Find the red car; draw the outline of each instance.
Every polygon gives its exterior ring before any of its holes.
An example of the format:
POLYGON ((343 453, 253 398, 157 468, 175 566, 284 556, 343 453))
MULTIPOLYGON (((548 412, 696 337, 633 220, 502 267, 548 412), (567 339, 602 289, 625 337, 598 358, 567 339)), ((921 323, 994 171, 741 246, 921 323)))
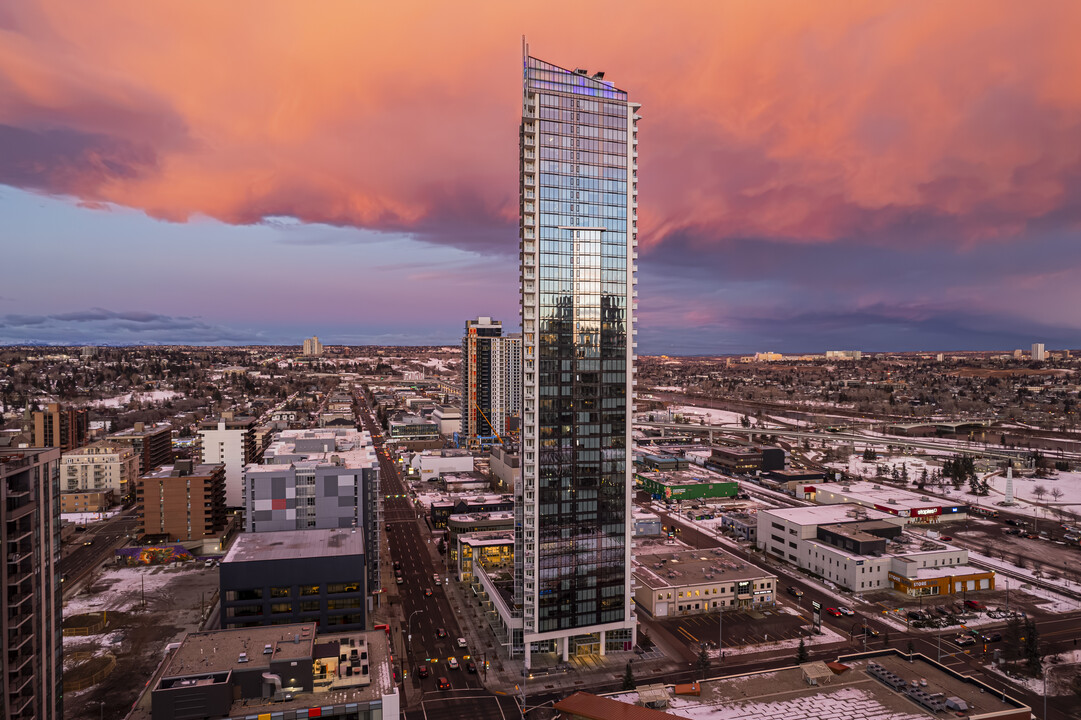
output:
POLYGON ((835 617, 839 617, 843 614, 837 609, 832 607, 827 607, 824 611, 828 614, 835 617))

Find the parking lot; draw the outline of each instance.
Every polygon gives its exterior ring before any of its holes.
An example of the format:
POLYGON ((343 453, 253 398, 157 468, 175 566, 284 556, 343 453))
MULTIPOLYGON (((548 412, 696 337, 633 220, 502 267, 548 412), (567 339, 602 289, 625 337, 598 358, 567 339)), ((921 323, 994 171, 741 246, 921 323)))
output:
MULTIPOLYGON (((808 634, 803 628, 810 623, 810 619, 769 608, 759 610, 731 611, 723 613, 724 647, 728 648, 798 638, 808 634)), ((687 643, 706 643, 708 647, 716 647, 719 636, 719 626, 717 613, 705 615, 687 615, 669 618, 660 618, 655 621, 669 633, 687 643)))

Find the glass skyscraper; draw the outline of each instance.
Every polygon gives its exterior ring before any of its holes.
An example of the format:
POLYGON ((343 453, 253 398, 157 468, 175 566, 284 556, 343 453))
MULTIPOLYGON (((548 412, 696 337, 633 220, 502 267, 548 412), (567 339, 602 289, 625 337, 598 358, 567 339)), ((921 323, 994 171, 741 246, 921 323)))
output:
POLYGON ((528 668, 531 652, 555 652, 564 656, 629 649, 634 642, 635 618, 631 596, 632 477, 630 449, 634 388, 637 220, 637 105, 600 73, 564 69, 529 56, 523 58, 523 114, 520 129, 520 268, 523 347, 522 482, 517 486, 512 646, 524 652, 528 668))

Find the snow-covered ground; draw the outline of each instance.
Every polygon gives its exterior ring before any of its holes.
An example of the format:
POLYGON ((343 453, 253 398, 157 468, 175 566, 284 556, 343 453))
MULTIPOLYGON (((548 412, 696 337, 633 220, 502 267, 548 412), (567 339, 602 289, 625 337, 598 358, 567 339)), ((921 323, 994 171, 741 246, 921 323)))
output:
MULTIPOLYGON (((1047 478, 1013 478, 1013 494, 1019 505, 1010 511, 1031 515, 1036 513, 1036 504, 1043 505, 1039 510, 1041 516, 1057 508, 1076 513, 1081 512, 1081 472, 1058 472, 1047 478), (1043 487, 1046 492, 1040 500, 1035 492, 1036 487, 1043 487), (1052 496, 1056 489, 1061 497, 1052 496)), ((1004 500, 1007 481, 1004 475, 997 475, 988 479, 992 491, 990 496, 980 499, 982 504, 992 504, 1004 500)), ((966 494, 966 498, 975 503, 975 497, 966 494)))
POLYGON ((861 453, 851 455, 846 462, 829 462, 828 466, 836 469, 845 471, 857 477, 862 477, 870 480, 878 476, 878 468, 883 465, 891 470, 895 466, 900 473, 903 466, 907 466, 910 483, 920 477, 925 468, 929 475, 940 466, 927 457, 920 457, 908 455, 896 455, 892 456, 880 455, 876 461, 865 461, 861 453))
POLYGON ((120 508, 114 508, 104 512, 70 513, 61 513, 61 520, 71 522, 78 525, 84 525, 111 518, 120 512, 120 508))
MULTIPOLYGON (((745 414, 710 408, 683 405, 670 408, 673 419, 678 415, 693 424, 699 424, 703 421, 707 424, 724 424, 739 425, 745 414)), ((754 422, 754 417, 748 417, 749 421, 754 422)))
POLYGON ((136 392, 104 399, 91 401, 87 404, 94 407, 111 407, 116 408, 126 406, 131 403, 133 398, 144 403, 159 403, 176 397, 180 397, 182 394, 171 390, 155 390, 146 392, 136 392))
POLYGON ((112 568, 105 570, 94 583, 95 589, 106 588, 91 595, 79 594, 64 603, 63 616, 102 611, 126 611, 140 603, 144 590, 149 595, 161 595, 160 590, 176 579, 177 570, 164 566, 146 566, 112 568))

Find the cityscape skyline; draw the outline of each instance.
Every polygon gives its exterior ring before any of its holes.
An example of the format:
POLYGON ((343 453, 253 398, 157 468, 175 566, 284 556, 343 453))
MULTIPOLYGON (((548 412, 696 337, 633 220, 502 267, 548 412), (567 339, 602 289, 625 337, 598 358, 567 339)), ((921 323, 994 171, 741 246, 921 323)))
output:
POLYGON ((342 5, 317 15, 289 6, 262 8, 266 21, 251 25, 245 9, 95 7, 75 9, 38 1, 1 12, 0 210, 6 272, 0 272, 0 344, 297 344, 314 333, 326 344, 457 345, 462 318, 491 315, 515 332, 517 220, 513 155, 516 79, 507 71, 525 29, 541 55, 572 58, 627 81, 650 112, 641 196, 641 354, 738 354, 856 348, 866 350, 1007 351, 1041 341, 1049 349, 1081 347, 1081 288, 1073 280, 1081 269, 1081 88, 1070 72, 1079 59, 1069 31, 1081 18, 1075 4, 1051 2, 1035 10, 1002 3, 843 5, 702 6, 677 15, 645 3, 623 4, 612 34, 594 33, 613 6, 574 7, 583 21, 572 26, 497 3, 475 5, 485 20, 441 6, 415 11, 342 5))

